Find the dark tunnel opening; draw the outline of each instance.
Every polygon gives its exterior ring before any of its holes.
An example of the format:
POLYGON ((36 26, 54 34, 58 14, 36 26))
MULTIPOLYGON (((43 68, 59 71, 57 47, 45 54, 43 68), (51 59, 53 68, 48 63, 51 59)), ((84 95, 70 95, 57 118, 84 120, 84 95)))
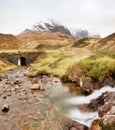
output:
POLYGON ((27 62, 25 57, 20 57, 20 66, 27 66, 27 62))

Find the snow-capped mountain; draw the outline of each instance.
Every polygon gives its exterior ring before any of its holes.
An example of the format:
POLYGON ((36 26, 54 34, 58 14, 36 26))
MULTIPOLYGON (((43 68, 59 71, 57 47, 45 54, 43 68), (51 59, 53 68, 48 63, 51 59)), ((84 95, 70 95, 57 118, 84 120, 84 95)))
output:
POLYGON ((59 22, 55 20, 50 20, 46 21, 41 21, 36 24, 31 28, 33 29, 27 29, 22 33, 33 32, 60 32, 66 34, 66 35, 71 37, 72 36, 71 33, 68 28, 63 25, 59 22))
POLYGON ((98 34, 92 33, 91 34, 88 30, 84 29, 78 29, 72 28, 74 29, 69 29, 58 21, 54 20, 50 19, 52 20, 41 21, 35 24, 32 28, 28 29, 27 29, 22 33, 30 33, 28 32, 33 33, 31 32, 36 33, 37 31, 37 33, 41 32, 39 33, 44 32, 59 32, 64 34, 68 37, 72 37, 76 39, 80 39, 88 37, 93 37, 98 38, 102 37, 98 34))
POLYGON ((88 30, 82 29, 70 29, 72 36, 76 39, 80 39, 88 37, 100 38, 101 36, 99 34, 93 33, 91 31, 91 34, 88 30))

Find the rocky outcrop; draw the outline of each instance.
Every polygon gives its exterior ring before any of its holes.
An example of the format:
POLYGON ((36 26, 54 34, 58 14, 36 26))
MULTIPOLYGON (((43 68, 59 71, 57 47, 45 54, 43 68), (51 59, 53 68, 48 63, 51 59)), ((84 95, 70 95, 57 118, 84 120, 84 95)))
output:
POLYGON ((80 85, 81 89, 81 91, 84 95, 88 95, 92 93, 94 91, 98 89, 103 87, 104 86, 110 86, 115 87, 115 81, 113 76, 108 76, 110 75, 106 76, 101 80, 94 82, 91 78, 87 77, 85 77, 81 80, 83 81, 79 81, 82 82, 82 85, 80 85))
POLYGON ((97 126, 101 128, 99 129, 106 130, 114 130, 115 128, 115 92, 107 92, 103 94, 101 94, 103 95, 98 98, 92 101, 89 106, 92 108, 93 105, 93 109, 95 105, 95 109, 98 109, 99 117, 98 119, 94 121, 92 125, 91 130, 97 130, 95 129, 97 126))
POLYGON ((94 84, 91 79, 92 78, 85 77, 87 78, 81 79, 83 80, 79 82, 81 82, 80 87, 81 87, 81 91, 84 95, 88 95, 92 93, 94 90, 94 84))
POLYGON ((91 100, 91 101, 89 105, 90 108, 94 111, 98 110, 99 107, 104 105, 104 104, 106 100, 107 92, 106 93, 102 93, 104 94, 100 96, 96 99, 91 100))
POLYGON ((89 130, 87 126, 80 124, 78 122, 71 120, 69 120, 67 126, 67 130, 89 130))

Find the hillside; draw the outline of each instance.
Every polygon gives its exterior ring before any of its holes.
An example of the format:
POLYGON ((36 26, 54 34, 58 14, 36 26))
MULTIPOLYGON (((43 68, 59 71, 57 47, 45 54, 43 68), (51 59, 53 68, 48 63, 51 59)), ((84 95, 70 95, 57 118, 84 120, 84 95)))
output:
POLYGON ((0 49, 17 49, 21 48, 21 45, 25 43, 23 42, 17 38, 13 35, 9 34, 0 34, 0 49))
POLYGON ((72 44, 74 40, 74 39, 71 34, 68 28, 63 25, 60 23, 56 21, 52 20, 51 20, 47 22, 40 22, 35 25, 30 29, 27 29, 17 36, 17 38, 18 38, 23 41, 27 43, 24 46, 23 44, 23 48, 34 49, 51 48, 58 48, 65 45, 72 44))
POLYGON ((85 47, 96 42, 100 40, 100 38, 96 38, 86 37, 88 38, 84 38, 74 42, 73 47, 79 47, 80 48, 85 47))
POLYGON ((41 32, 37 31, 39 32, 35 31, 27 31, 29 32, 25 32, 17 36, 17 38, 18 38, 23 41, 27 43, 24 45, 23 44, 23 48, 33 49, 38 48, 41 46, 45 46, 43 45, 50 46, 61 46, 71 44, 74 42, 74 38, 70 37, 69 38, 66 34, 59 32, 53 32, 45 31, 43 32, 39 31, 41 32))
POLYGON ((95 50, 101 50, 99 51, 106 50, 115 50, 115 33, 114 33, 110 35, 94 43, 91 44, 91 46, 90 44, 88 48, 95 50))
POLYGON ((5 59, 4 58, 0 58, 0 74, 7 71, 16 67, 16 66, 5 59))
POLYGON ((57 21, 51 20, 47 22, 40 22, 35 25, 30 29, 27 29, 18 35, 16 36, 9 34, 0 34, 0 49, 43 49, 41 48, 48 49, 56 49, 66 45, 71 44, 74 42, 74 39, 71 34, 68 28, 63 25, 57 21))

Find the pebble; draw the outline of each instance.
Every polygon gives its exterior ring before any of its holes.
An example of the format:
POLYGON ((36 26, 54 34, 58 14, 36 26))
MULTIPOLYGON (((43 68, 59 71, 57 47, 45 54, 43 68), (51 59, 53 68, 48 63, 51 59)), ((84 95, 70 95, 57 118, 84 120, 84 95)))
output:
POLYGON ((43 91, 45 90, 43 86, 40 86, 40 90, 43 91))
POLYGON ((19 79, 16 79, 14 82, 14 84, 18 84, 19 83, 19 79))
POLYGON ((11 96, 11 92, 10 91, 7 95, 7 96, 11 96))
POLYGON ((6 105, 3 105, 1 109, 3 113, 4 112, 8 112, 10 107, 8 104, 4 104, 6 105))
POLYGON ((29 88, 32 90, 40 90, 40 88, 39 84, 34 84, 29 88))
POLYGON ((5 99, 7 98, 7 95, 3 95, 2 98, 5 99))
POLYGON ((24 95, 19 95, 18 99, 21 100, 25 100, 26 98, 26 96, 24 95))

